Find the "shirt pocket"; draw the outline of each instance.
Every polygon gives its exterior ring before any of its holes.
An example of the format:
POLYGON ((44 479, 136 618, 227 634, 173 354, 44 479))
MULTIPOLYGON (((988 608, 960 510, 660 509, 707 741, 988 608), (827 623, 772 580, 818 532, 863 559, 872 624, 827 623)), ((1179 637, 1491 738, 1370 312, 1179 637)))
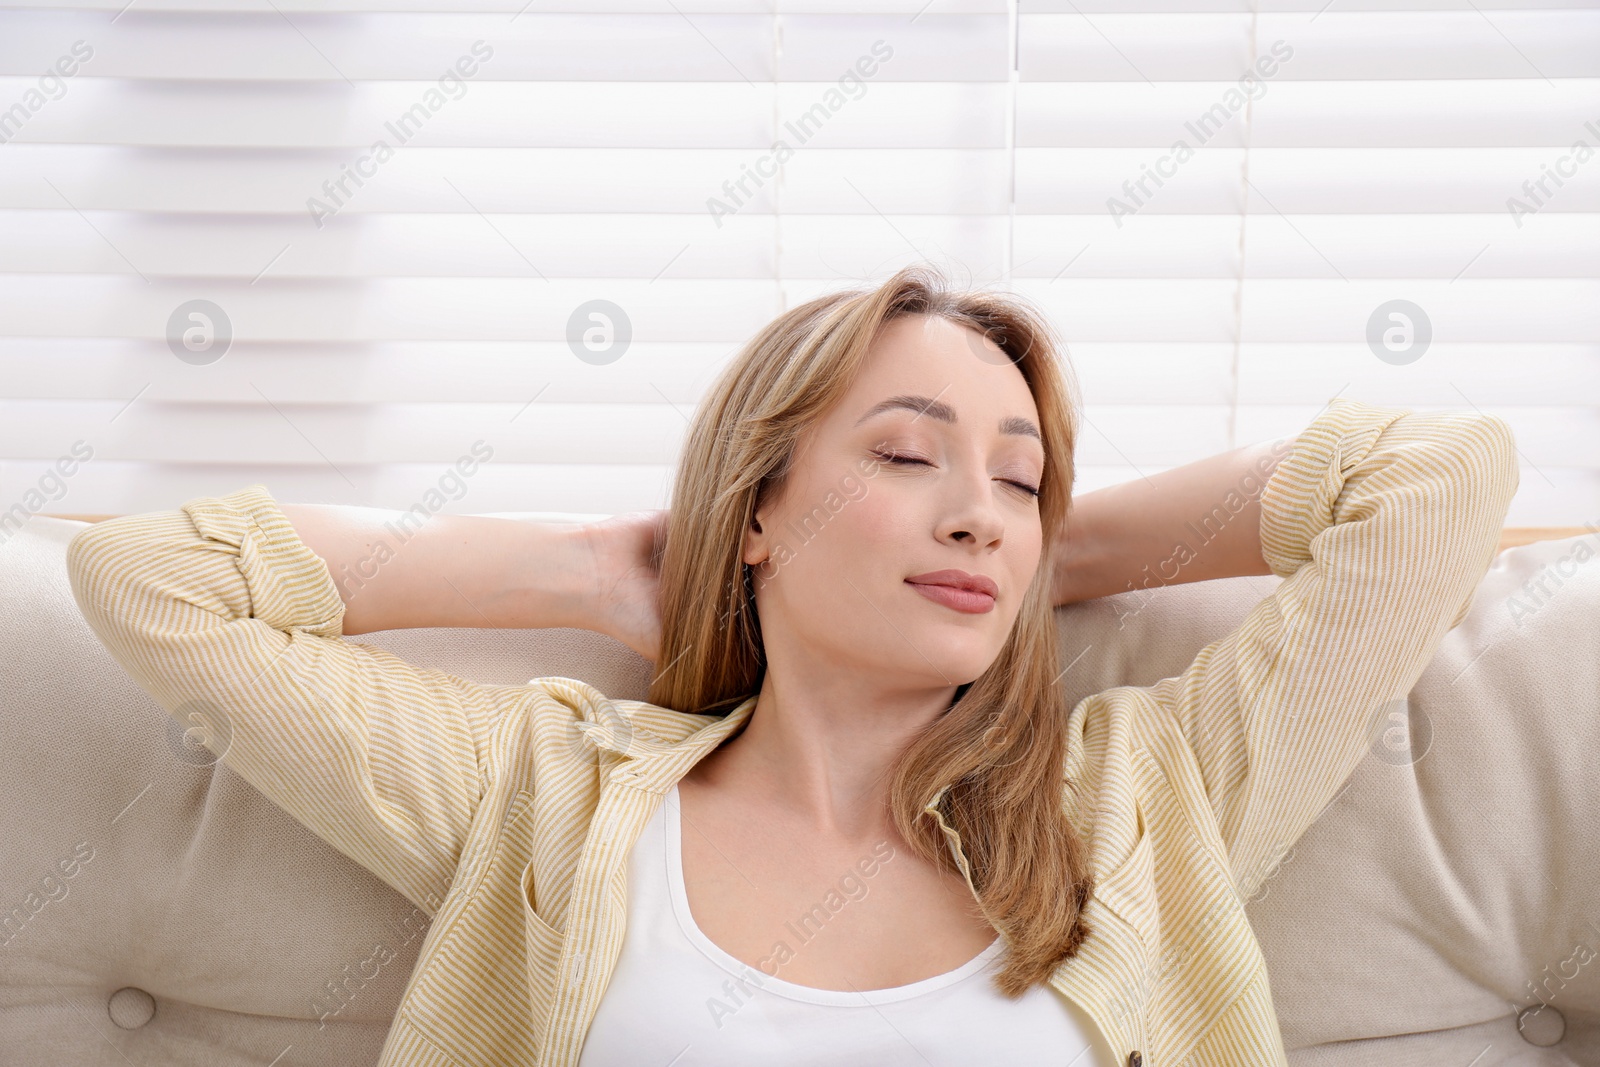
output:
POLYGON ((564 934, 538 915, 531 902, 533 865, 530 861, 522 870, 519 881, 522 912, 527 958, 527 980, 529 988, 532 1032, 539 1041, 543 1040, 551 1004, 556 996, 560 959, 564 944, 564 934))
POLYGON ((461 1064, 519 1064, 536 1062, 523 1054, 537 1047, 548 1010, 548 999, 529 995, 531 982, 540 974, 543 961, 560 950, 560 935, 546 926, 532 927, 525 896, 518 900, 531 856, 530 843, 535 818, 531 792, 521 791, 511 797, 500 825, 481 852, 477 849, 461 869, 470 877, 454 890, 462 903, 447 902, 449 928, 441 929, 439 944, 427 958, 404 1005, 414 1025, 461 1064))
POLYGON ((1160 941, 1160 919, 1156 891, 1154 852, 1151 837, 1141 814, 1139 837, 1127 857, 1111 872, 1097 879, 1093 894, 1101 903, 1134 928, 1148 952, 1160 941))

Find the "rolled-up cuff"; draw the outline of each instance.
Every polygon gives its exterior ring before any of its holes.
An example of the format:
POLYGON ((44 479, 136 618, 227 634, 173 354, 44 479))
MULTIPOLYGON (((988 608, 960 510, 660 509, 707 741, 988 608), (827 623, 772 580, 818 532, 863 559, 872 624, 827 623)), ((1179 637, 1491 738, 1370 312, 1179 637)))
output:
POLYGON ((328 638, 342 636, 343 602, 324 560, 307 546, 264 485, 254 484, 226 495, 194 498, 181 506, 203 537, 236 550, 238 568, 247 583, 252 616, 280 630, 297 630, 328 638))
POLYGON ((1384 431, 1394 421, 1410 413, 1410 409, 1377 406, 1349 398, 1337 398, 1301 432, 1291 450, 1278 465, 1262 494, 1260 538, 1263 558, 1275 575, 1287 579, 1312 558, 1310 548, 1313 538, 1337 520, 1333 509, 1350 472, 1361 464, 1384 431))

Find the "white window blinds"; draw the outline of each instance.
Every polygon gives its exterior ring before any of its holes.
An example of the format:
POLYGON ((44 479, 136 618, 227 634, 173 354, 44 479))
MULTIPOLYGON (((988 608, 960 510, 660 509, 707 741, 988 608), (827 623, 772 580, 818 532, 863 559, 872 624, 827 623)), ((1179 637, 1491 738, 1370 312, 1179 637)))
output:
POLYGON ((369 0, 118 0, 35 7, 0 1, 0 506, 55 514, 152 510, 260 480, 280 499, 406 508, 430 495, 451 512, 556 511, 596 515, 667 504, 671 470, 696 400, 742 340, 785 307, 837 286, 874 282, 911 260, 933 261, 962 283, 1013 288, 1045 309, 1067 341, 1084 399, 1080 492, 1301 428, 1335 394, 1421 409, 1475 408, 1512 421, 1525 463, 1509 526, 1600 522, 1600 11, 1592 3, 1112 0, 872 2, 369 0), (621 310, 592 319, 594 300, 621 310))

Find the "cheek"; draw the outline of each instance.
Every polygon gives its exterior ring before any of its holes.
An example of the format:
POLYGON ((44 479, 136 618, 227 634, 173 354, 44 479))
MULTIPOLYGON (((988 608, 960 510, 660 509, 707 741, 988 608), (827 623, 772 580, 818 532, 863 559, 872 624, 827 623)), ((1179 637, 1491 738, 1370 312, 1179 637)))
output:
POLYGON ((888 493, 872 490, 856 499, 840 498, 831 502, 836 511, 820 504, 813 512, 792 515, 779 535, 793 550, 793 562, 787 568, 799 582, 789 595, 802 601, 813 594, 835 611, 841 595, 855 596, 846 577, 859 589, 878 582, 881 573, 895 570, 906 557, 914 520, 906 514, 906 508, 888 493))
POLYGON ((838 516, 851 531, 851 536, 864 537, 872 542, 894 533, 902 521, 902 511, 881 488, 873 488, 859 498, 849 502, 838 516))
POLYGON ((1036 527, 1021 535, 1024 543, 1020 543, 1016 546, 1018 550, 1013 558, 1016 587, 1019 591, 1024 591, 1035 579, 1043 563, 1042 559, 1043 539, 1036 527))
POLYGON ((859 499, 851 501, 837 516, 843 537, 839 538, 846 548, 858 551, 887 546, 895 547, 897 555, 903 555, 906 547, 912 543, 911 532, 917 525, 915 501, 902 494, 898 499, 890 487, 874 487, 859 499))

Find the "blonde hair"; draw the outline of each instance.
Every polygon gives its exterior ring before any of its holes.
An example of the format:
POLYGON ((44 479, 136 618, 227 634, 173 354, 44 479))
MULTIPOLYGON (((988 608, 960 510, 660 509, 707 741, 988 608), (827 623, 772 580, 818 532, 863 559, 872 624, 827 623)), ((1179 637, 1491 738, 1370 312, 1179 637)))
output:
POLYGON ((952 782, 938 809, 961 837, 980 907, 1010 949, 994 984, 1007 997, 1019 996, 1076 952, 1090 931, 1081 914, 1093 887, 1084 844, 1063 809, 1064 766, 1068 712, 1061 688, 1051 586, 1054 537, 1066 520, 1073 480, 1077 419, 1070 377, 1045 319, 1022 300, 1000 292, 952 291, 937 268, 913 264, 872 290, 852 289, 818 297, 781 314, 745 344, 699 406, 678 465, 667 533, 660 558, 661 670, 647 693, 649 702, 689 712, 723 714, 759 690, 765 667, 750 567, 741 560, 744 535, 760 503, 783 487, 800 437, 850 389, 881 326, 902 315, 929 314, 963 324, 992 340, 1025 376, 1037 407, 1046 459, 1038 500, 1044 540, 1041 560, 1004 647, 981 677, 958 688, 953 705, 898 755, 890 770, 890 814, 905 841, 925 859, 960 874, 942 833, 923 807, 941 785, 952 782))

